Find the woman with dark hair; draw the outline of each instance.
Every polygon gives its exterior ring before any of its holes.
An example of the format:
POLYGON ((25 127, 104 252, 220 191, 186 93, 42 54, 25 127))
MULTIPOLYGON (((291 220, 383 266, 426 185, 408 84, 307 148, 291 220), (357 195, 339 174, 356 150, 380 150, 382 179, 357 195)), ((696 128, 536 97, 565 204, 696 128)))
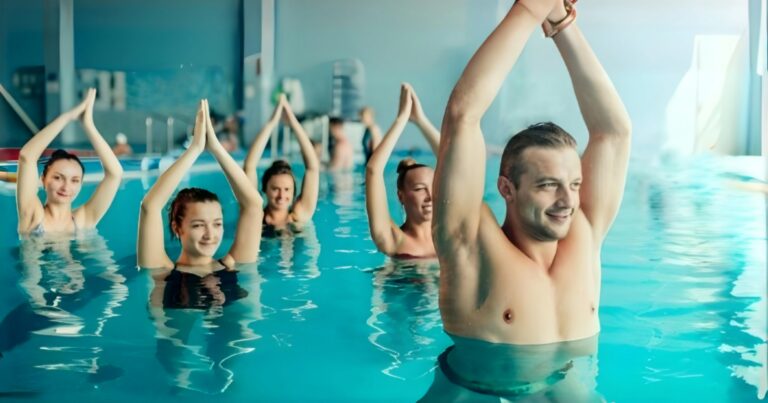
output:
POLYGON ((399 109, 397 117, 368 162, 366 172, 366 202, 371 236, 378 249, 385 254, 400 259, 421 258, 432 258, 436 256, 431 234, 432 204, 432 181, 434 173, 433 169, 410 158, 403 159, 398 165, 397 192, 398 198, 404 209, 406 218, 402 226, 396 226, 389 213, 384 177, 384 169, 397 141, 409 120, 417 125, 434 152, 438 151, 439 131, 435 128, 424 114, 419 99, 409 84, 403 84, 401 88, 399 109))
POLYGON ((256 262, 258 256, 261 236, 262 208, 262 199, 238 165, 219 142, 210 121, 207 101, 202 99, 197 113, 192 142, 188 149, 160 176, 141 203, 138 234, 138 265, 143 268, 156 269, 153 276, 157 284, 151 295, 153 305, 161 305, 171 308, 195 308, 213 305, 223 305, 248 295, 237 284, 235 264, 256 262), (173 237, 179 238, 182 252, 174 262, 165 252, 162 209, 186 173, 198 157, 206 148, 220 164, 239 205, 239 215, 233 243, 226 255, 219 259, 214 258, 222 241, 224 229, 222 207, 216 195, 204 189, 194 188, 182 189, 172 201, 169 213, 169 228, 173 237))
POLYGON ((280 98, 271 118, 257 135, 252 144, 244 163, 245 173, 254 185, 259 182, 256 169, 271 133, 276 127, 282 117, 290 127, 297 138, 301 151, 305 167, 305 172, 302 184, 301 194, 294 199, 296 184, 296 179, 290 164, 283 160, 275 160, 272 164, 263 174, 261 180, 261 190, 265 194, 267 201, 264 211, 264 224, 276 227, 284 227, 289 224, 300 225, 310 221, 315 211, 318 199, 320 163, 311 141, 300 123, 293 113, 284 93, 280 98))
POLYGON ((123 173, 122 167, 106 142, 96 128, 93 119, 93 110, 96 94, 96 89, 89 89, 85 98, 79 105, 57 117, 24 145, 19 154, 16 197, 18 217, 18 234, 42 234, 48 232, 73 233, 80 229, 94 228, 110 206, 118 189, 123 173), (38 187, 38 160, 47 147, 69 122, 81 119, 84 130, 103 166, 104 177, 87 202, 83 205, 73 210, 72 203, 81 190, 84 173, 84 168, 78 157, 63 150, 57 150, 45 164, 41 178, 46 195, 45 205, 37 197, 38 187))

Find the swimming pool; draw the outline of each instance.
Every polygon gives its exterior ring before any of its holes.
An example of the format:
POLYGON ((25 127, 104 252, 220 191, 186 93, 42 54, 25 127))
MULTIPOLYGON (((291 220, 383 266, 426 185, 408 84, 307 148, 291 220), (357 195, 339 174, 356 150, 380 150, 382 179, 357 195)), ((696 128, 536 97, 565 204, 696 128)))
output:
MULTIPOLYGON (((435 378, 436 358, 452 343, 442 330, 438 306, 438 268, 429 264, 396 265, 377 252, 369 236, 364 204, 362 170, 346 173, 323 173, 319 204, 313 226, 293 237, 264 238, 259 266, 241 269, 240 284, 250 295, 226 307, 207 311, 150 309, 147 303, 153 281, 135 268, 135 241, 139 200, 157 177, 138 174, 124 181, 113 205, 95 232, 68 239, 17 241, 13 188, 0 187, 0 209, 3 213, 0 257, 6 264, 0 275, 0 395, 14 400, 55 401, 240 401, 414 401, 424 396, 435 378)), ((703 158, 652 165, 633 162, 621 210, 603 249, 602 332, 596 340, 597 354, 590 358, 595 375, 585 383, 608 401, 629 402, 665 401, 748 402, 766 396, 766 208, 764 195, 732 188, 729 182, 742 182, 766 172, 758 158, 703 158)), ((203 186, 223 196, 225 222, 232 225, 236 206, 222 173, 199 171, 182 186, 203 186)), ((486 197, 497 216, 504 211, 493 180, 486 181, 486 197)), ((394 196, 389 196, 394 219, 403 219, 394 196)), ((488 175, 496 176, 498 157, 489 160, 488 175)), ((386 175, 389 189, 394 189, 393 164, 386 175)), ((78 199, 83 200, 94 188, 89 183, 78 199)), ((176 256, 179 245, 167 241, 173 248, 168 255, 176 256)))

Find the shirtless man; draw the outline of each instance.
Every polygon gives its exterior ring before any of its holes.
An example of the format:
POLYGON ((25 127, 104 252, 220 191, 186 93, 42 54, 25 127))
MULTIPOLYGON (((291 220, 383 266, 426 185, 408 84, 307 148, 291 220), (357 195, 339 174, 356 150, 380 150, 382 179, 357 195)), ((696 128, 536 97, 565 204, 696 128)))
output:
POLYGON ((446 332, 454 336, 510 344, 542 344, 589 338, 600 331, 598 316, 601 276, 601 245, 616 215, 623 193, 629 156, 631 127, 629 117, 610 80, 575 23, 575 9, 561 0, 519 0, 473 56, 451 94, 445 113, 434 185, 435 215, 433 222, 433 236, 441 266, 440 308, 446 332), (573 138, 557 126, 550 123, 535 125, 515 135, 504 149, 497 187, 506 204, 505 220, 500 228, 491 211, 483 202, 486 156, 480 122, 531 35, 540 24, 551 34, 568 70, 589 135, 585 153, 579 159, 573 138))

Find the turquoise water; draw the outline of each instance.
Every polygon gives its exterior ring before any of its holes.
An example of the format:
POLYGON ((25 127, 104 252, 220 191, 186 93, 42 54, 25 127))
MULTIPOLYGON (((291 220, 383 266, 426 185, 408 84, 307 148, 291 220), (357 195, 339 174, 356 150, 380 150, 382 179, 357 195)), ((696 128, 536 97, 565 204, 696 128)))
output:
MULTIPOLYGON (((0 275, 0 396, 19 401, 211 401, 414 401, 424 396, 433 384, 437 357, 453 343, 442 330, 438 306, 438 267, 430 264, 394 264, 377 252, 369 237, 364 205, 363 172, 323 173, 320 200, 313 226, 294 236, 263 239, 260 264, 241 268, 240 285, 249 292, 248 298, 209 311, 151 309, 147 303, 154 281, 135 267, 135 242, 138 202, 156 177, 137 174, 125 180, 112 207, 95 233, 79 234, 76 239, 36 239, 19 243, 16 225, 13 188, 4 183, 0 189, 0 210, 5 218, 0 233, 0 260, 7 262, 0 275)), ((566 374, 564 383, 550 376, 553 384, 574 383, 607 401, 630 402, 664 401, 753 402, 766 394, 766 201, 763 195, 732 187, 766 171, 754 158, 720 159, 704 158, 653 165, 633 163, 621 210, 603 249, 602 331, 590 356, 573 359, 574 375, 582 362, 589 362, 586 380, 566 374)), ((203 186, 222 195, 226 223, 233 226, 236 206, 222 174, 201 168, 182 186, 203 186)), ((486 182, 487 199, 498 216, 504 211, 492 180, 486 182)), ((403 217, 392 194, 389 205, 397 222, 403 217)), ((495 178, 499 159, 490 159, 488 173, 495 178)), ((85 200, 95 186, 90 183, 78 199, 85 200)), ((178 245, 167 240, 171 256, 178 254, 178 245)), ((390 189, 394 189, 394 173, 388 175, 390 189)))

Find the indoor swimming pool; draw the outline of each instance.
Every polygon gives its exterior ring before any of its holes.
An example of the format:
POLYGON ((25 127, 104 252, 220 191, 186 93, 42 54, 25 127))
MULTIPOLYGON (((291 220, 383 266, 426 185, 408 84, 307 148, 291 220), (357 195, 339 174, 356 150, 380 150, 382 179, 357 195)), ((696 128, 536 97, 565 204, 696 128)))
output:
MULTIPOLYGON (((3 213, 0 241, 0 260, 7 262, 0 272, 0 396, 14 401, 79 402, 145 402, 182 400, 186 402, 305 401, 446 401, 453 390, 435 382, 439 356, 453 343, 443 330, 438 306, 439 268, 435 262, 394 262, 377 251, 369 235, 364 196, 364 171, 360 168, 352 172, 322 173, 319 201, 313 225, 295 234, 275 234, 262 240, 259 264, 240 267, 239 285, 248 296, 226 306, 207 309, 163 309, 147 304, 154 283, 147 272, 136 269, 136 233, 139 202, 157 176, 132 170, 96 232, 80 233, 74 239, 53 237, 18 240, 13 185, 0 183, 0 209, 3 213)), ((538 381, 508 388, 499 394, 512 401, 551 388, 578 401, 648 402, 653 401, 754 402, 766 396, 766 195, 741 189, 736 185, 761 178, 766 169, 759 157, 718 158, 701 157, 653 164, 633 160, 621 209, 603 247, 601 333, 554 369, 546 369, 538 381)), ((221 172, 201 167, 181 185, 211 189, 221 197, 225 218, 224 251, 231 241, 237 205, 221 172)), ((540 350, 477 342, 478 352, 501 365, 522 369, 540 350)), ((498 218, 505 211, 494 180, 486 180, 486 199, 498 218)), ((395 189, 395 158, 387 168, 387 189, 395 189)), ((390 196, 390 210, 396 221, 404 219, 395 197, 390 196)), ((489 158, 487 176, 495 180, 499 156, 489 158)), ((84 186, 75 206, 94 190, 93 182, 84 186)), ((172 258, 179 253, 178 242, 166 241, 172 258)), ((417 157, 434 165, 434 157, 417 157)))

